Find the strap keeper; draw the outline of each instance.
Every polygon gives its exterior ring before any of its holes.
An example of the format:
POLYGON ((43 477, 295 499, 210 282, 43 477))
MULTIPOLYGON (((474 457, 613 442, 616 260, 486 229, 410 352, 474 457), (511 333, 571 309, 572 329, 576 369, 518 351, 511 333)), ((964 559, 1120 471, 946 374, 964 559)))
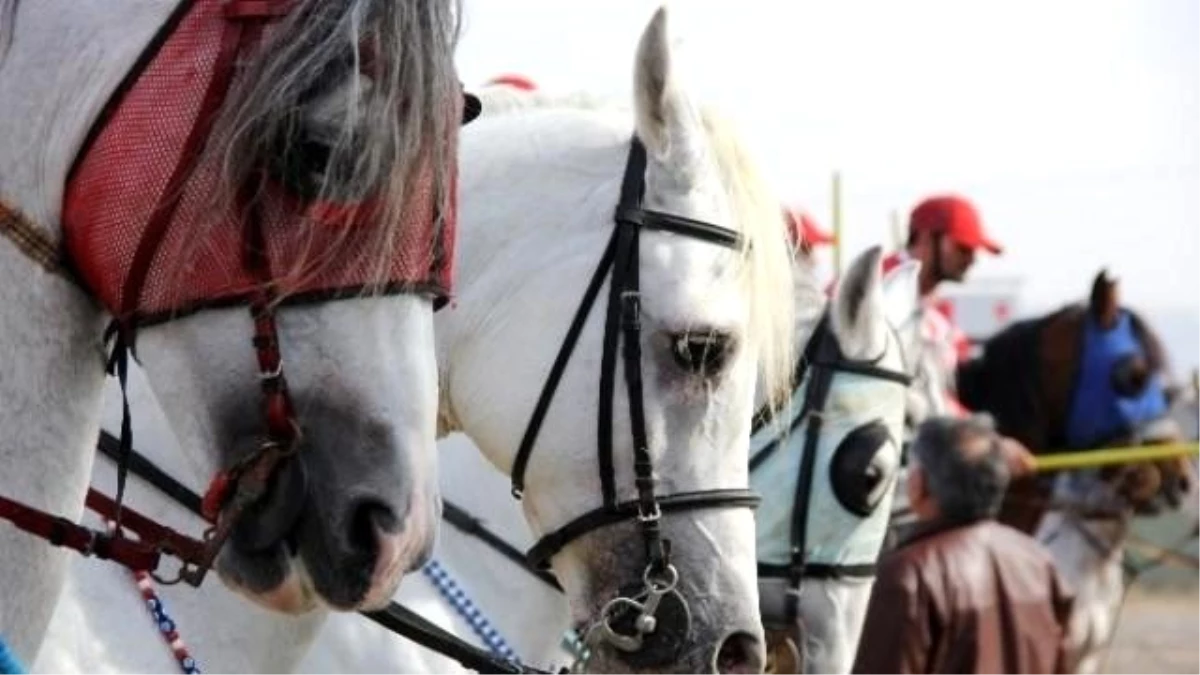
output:
POLYGON ((225 18, 231 20, 260 19, 279 18, 287 15, 293 8, 293 0, 228 0, 225 4, 223 10, 225 18))
POLYGON ((75 523, 62 517, 55 517, 51 522, 50 532, 47 538, 53 546, 63 546, 70 531, 77 525, 75 523))

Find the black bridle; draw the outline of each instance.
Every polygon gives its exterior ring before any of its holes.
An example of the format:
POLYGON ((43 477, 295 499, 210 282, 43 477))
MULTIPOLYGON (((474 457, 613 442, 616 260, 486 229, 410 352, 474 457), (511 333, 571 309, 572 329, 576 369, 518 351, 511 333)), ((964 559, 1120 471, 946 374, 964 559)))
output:
MULTIPOLYGON (((636 519, 642 538, 646 562, 643 591, 630 598, 620 594, 603 609, 595 628, 605 641, 628 653, 642 651, 644 638, 655 631, 655 614, 662 600, 677 605, 664 613, 677 615, 687 624, 672 648, 679 648, 691 625, 686 603, 674 588, 679 576, 670 559, 670 541, 662 537, 661 514, 701 508, 755 508, 759 495, 748 489, 713 489, 657 495, 646 427, 642 385, 639 268, 639 241, 642 230, 666 231, 732 249, 744 245, 740 234, 725 227, 643 208, 647 151, 636 135, 631 142, 614 221, 616 226, 568 330, 521 441, 512 469, 512 493, 519 500, 524 495, 524 476, 538 434, 563 373, 605 278, 611 273, 601 367, 598 421, 598 461, 603 504, 542 537, 526 554, 531 564, 547 569, 550 559, 570 542, 601 527, 636 519), (623 343, 621 353, 628 398, 633 444, 636 499, 618 502, 613 461, 612 429, 618 339, 623 343), (632 624, 632 634, 622 633, 613 624, 632 624), (626 622, 620 615, 633 611, 637 616, 626 622)), ((649 657, 658 661, 667 654, 649 657)))
MULTIPOLYGON (((792 509, 790 559, 787 565, 758 563, 759 578, 784 578, 788 581, 786 610, 788 621, 794 621, 798 615, 799 588, 803 578, 819 578, 874 577, 875 564, 828 564, 807 562, 807 518, 815 472, 815 465, 826 405, 834 378, 839 371, 891 381, 907 387, 912 383, 912 375, 879 366, 878 362, 887 352, 886 348, 879 357, 869 360, 853 360, 844 355, 829 325, 830 317, 828 308, 822 316, 797 363, 793 377, 793 387, 799 387, 811 368, 812 372, 802 406, 785 431, 781 430, 776 436, 751 458, 749 467, 752 472, 777 450, 783 437, 807 420, 800 470, 792 509)), ((770 410, 765 410, 756 415, 754 433, 770 422, 770 410)), ((889 339, 899 340, 894 330, 889 330, 889 339)))

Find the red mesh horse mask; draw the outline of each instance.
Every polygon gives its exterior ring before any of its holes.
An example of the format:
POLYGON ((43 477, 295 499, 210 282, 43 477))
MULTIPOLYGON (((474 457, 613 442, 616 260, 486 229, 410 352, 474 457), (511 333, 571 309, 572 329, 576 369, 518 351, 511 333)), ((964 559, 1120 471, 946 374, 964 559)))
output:
MULTIPOLYGON (((136 68, 109 103, 77 161, 66 189, 63 215, 64 243, 82 281, 122 323, 148 324, 205 308, 245 303, 265 283, 287 303, 356 295, 364 290, 429 293, 440 307, 452 290, 456 213, 452 191, 447 212, 439 214, 441 199, 435 194, 432 161, 419 170, 382 275, 378 250, 372 250, 370 228, 379 226, 369 199, 358 205, 312 203, 275 180, 265 180, 255 202, 255 232, 250 236, 245 213, 213 199, 220 182, 218 162, 200 151, 205 127, 222 102, 248 29, 244 17, 236 16, 237 2, 197 0, 180 9, 142 57, 140 73, 136 68), (258 269, 247 263, 247 247, 259 248, 252 256, 262 261, 258 269), (322 254, 337 249, 337 259, 324 261, 322 254), (327 223, 332 213, 339 224, 327 223)), ((457 152, 452 138, 448 155, 453 162, 457 152)), ((260 28, 284 11, 260 19, 260 28)), ((456 191, 456 170, 447 189, 456 191)))

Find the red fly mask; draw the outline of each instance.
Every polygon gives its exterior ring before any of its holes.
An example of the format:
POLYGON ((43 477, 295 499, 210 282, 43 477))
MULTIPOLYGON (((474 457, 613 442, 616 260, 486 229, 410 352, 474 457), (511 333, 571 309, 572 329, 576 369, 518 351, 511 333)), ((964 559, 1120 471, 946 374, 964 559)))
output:
MULTIPOLYGON (((270 49, 270 36, 293 7, 291 0, 183 0, 107 104, 79 154, 66 186, 63 214, 64 244, 79 279, 114 316, 117 338, 110 366, 125 386, 126 356, 135 328, 208 308, 246 304, 254 317, 253 343, 258 359, 265 431, 255 454, 216 476, 205 499, 205 516, 216 523, 194 555, 178 555, 186 562, 179 577, 198 586, 244 509, 262 497, 278 466, 294 452, 300 427, 285 382, 273 311, 275 304, 320 301, 372 291, 429 293, 440 307, 451 291, 455 222, 457 121, 478 115, 477 100, 457 98, 447 102, 445 115, 455 115, 443 158, 427 156, 402 190, 403 209, 387 208, 377 188, 348 181, 341 191, 353 197, 321 201, 310 177, 322 171, 320 153, 299 139, 285 139, 284 148, 303 147, 301 166, 254 166, 248 184, 226 185, 219 153, 205 148, 229 91, 239 83, 240 67, 259 48, 270 49), (438 160, 452 163, 444 187, 435 185, 438 160)), ((127 401, 122 430, 116 509, 118 523, 131 436, 127 401)), ((361 74, 381 66, 367 47, 361 49, 361 74)), ((306 15, 288 18, 303 26, 306 15)))
POLYGON ((149 48, 108 105, 77 160, 66 191, 63 218, 65 245, 84 283, 123 324, 155 322, 208 307, 245 303, 263 285, 284 302, 312 301, 372 290, 430 293, 441 305, 451 290, 455 217, 453 201, 435 194, 432 161, 419 170, 400 224, 380 223, 369 196, 355 204, 311 202, 267 169, 259 186, 252 187, 254 206, 246 212, 232 199, 215 199, 221 186, 219 160, 201 149, 231 82, 237 79, 237 61, 272 29, 267 25, 288 11, 289 3, 264 0, 197 0, 183 5, 149 48), (386 261, 380 263, 378 228, 389 224, 396 233, 386 261))

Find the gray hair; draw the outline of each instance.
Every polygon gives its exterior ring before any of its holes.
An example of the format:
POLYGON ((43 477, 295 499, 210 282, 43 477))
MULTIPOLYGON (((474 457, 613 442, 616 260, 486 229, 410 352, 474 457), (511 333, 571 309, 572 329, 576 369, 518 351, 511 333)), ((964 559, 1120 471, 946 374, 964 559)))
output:
POLYGON ((951 520, 973 520, 992 517, 999 511, 1010 477, 1008 466, 1003 456, 992 417, 985 414, 976 414, 964 419, 948 417, 932 417, 920 425, 910 450, 942 515, 951 520))
POLYGON ((4 60, 11 42, 15 27, 16 13, 18 9, 18 0, 0 0, 0 63, 4 60))
MULTIPOLYGON (((321 201, 345 202, 372 196, 383 206, 372 229, 372 281, 381 282, 403 234, 400 230, 420 173, 431 166, 438 231, 456 199, 451 176, 457 161, 455 148, 460 120, 457 103, 461 94, 453 57, 459 29, 459 0, 300 0, 244 67, 245 73, 230 91, 227 105, 215 121, 207 151, 220 157, 223 198, 232 199, 247 186, 256 190, 261 170, 295 153, 305 133, 324 148, 326 170, 306 198, 321 201)), ((330 264, 343 264, 331 250, 324 255, 330 264)))

